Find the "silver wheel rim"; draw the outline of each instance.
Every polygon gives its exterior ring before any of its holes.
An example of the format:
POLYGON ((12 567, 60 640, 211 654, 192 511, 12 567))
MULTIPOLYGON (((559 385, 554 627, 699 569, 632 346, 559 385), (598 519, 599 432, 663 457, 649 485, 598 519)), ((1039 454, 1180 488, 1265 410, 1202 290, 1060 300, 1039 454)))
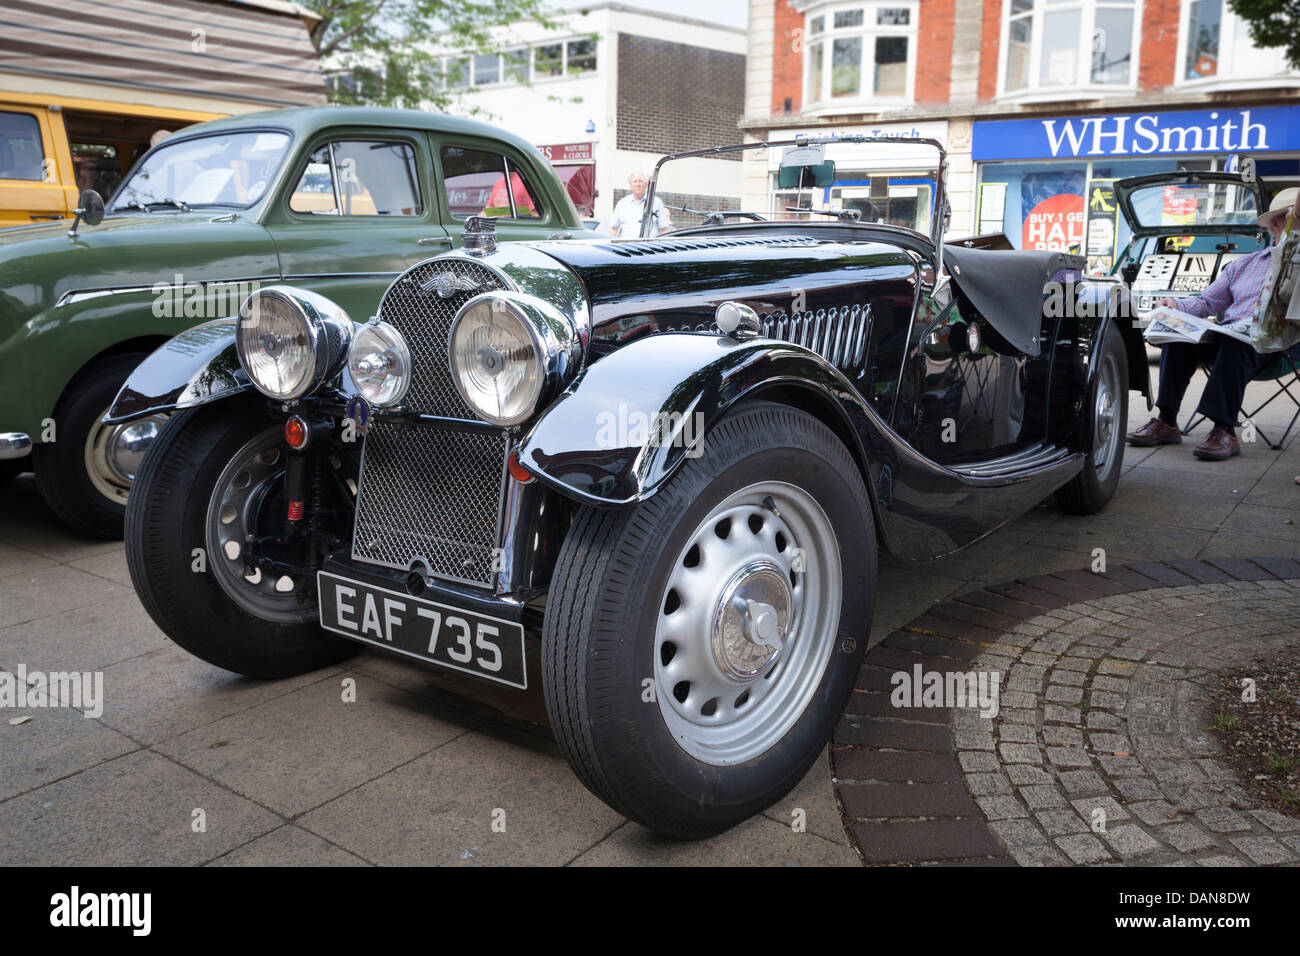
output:
POLYGON ((243 610, 253 616, 276 623, 301 623, 317 619, 315 603, 299 604, 295 593, 304 581, 288 575, 272 575, 259 568, 250 574, 245 565, 245 540, 266 496, 282 478, 285 468, 281 428, 273 425, 239 449, 218 478, 209 501, 205 532, 209 568, 224 592, 243 610))
POLYGON ((654 644, 655 695, 663 719, 679 746, 694 758, 715 767, 742 763, 762 755, 780 741, 805 711, 820 684, 836 642, 841 610, 841 558, 834 527, 817 501, 803 489, 785 482, 765 481, 741 489, 716 505, 694 530, 673 565, 659 605, 654 644))
MULTIPOLYGON (((100 424, 89 431, 84 445, 84 459, 86 471, 92 485, 103 496, 118 504, 125 505, 132 484, 146 450, 155 439, 167 419, 168 415, 156 415, 123 424, 112 425, 100 424)), ((109 409, 105 408, 99 419, 108 414, 109 409)))
POLYGON ((1118 419, 1121 398, 1118 365, 1113 355, 1103 356, 1102 367, 1098 371, 1098 380, 1093 417, 1093 467, 1098 481, 1105 483, 1116 460, 1119 443, 1120 429, 1118 419))

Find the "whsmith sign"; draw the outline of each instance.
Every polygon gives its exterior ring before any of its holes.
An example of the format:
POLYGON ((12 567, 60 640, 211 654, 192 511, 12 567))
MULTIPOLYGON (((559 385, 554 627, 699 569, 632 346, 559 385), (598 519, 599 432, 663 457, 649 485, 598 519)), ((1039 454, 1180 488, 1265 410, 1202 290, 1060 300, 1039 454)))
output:
POLYGON ((973 123, 972 156, 973 160, 1162 156, 1290 150, 1300 150, 1300 107, 1253 107, 1247 108, 983 121, 973 123))

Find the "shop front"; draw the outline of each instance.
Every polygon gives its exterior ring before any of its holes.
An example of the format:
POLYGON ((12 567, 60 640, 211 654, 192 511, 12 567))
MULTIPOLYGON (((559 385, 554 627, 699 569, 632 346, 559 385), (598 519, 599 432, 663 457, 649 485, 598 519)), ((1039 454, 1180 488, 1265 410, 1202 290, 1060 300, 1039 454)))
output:
MULTIPOLYGON (((972 154, 977 174, 975 204, 976 232, 1004 232, 1017 248, 1062 250, 1087 255, 1091 274, 1109 273, 1130 235, 1116 203, 1113 184, 1118 179, 1161 172, 1234 169, 1240 156, 1253 156, 1267 195, 1300 182, 1300 111, 1293 107, 1235 106, 1207 110, 1032 118, 974 122, 972 133, 972 154)), ((1179 222, 1178 198, 1170 193, 1170 208, 1163 211, 1170 225, 1179 222)))
POLYGON ((557 175, 566 188, 581 216, 592 217, 597 193, 592 141, 566 144, 544 145, 539 147, 542 154, 551 164, 557 175))
MULTIPOLYGON (((933 147, 900 143, 897 147, 844 142, 826 144, 823 158, 835 162, 835 180, 832 186, 800 191, 778 189, 777 178, 781 150, 769 150, 769 209, 777 211, 796 205, 836 209, 858 209, 864 222, 886 222, 930 234, 938 176, 938 153, 933 147)), ((804 130, 771 134, 773 139, 789 139, 798 136, 856 135, 895 136, 910 139, 934 139, 946 144, 948 121, 934 121, 804 130)))

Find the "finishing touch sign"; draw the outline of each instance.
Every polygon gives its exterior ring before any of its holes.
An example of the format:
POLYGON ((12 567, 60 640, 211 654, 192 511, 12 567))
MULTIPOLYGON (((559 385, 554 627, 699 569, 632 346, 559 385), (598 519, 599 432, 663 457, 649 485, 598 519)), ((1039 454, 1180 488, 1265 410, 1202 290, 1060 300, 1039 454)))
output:
POLYGON ((1300 150, 1300 109, 1293 107, 1252 107, 1232 109, 1041 118, 978 122, 973 125, 972 153, 975 160, 1166 156, 1288 150, 1300 150))

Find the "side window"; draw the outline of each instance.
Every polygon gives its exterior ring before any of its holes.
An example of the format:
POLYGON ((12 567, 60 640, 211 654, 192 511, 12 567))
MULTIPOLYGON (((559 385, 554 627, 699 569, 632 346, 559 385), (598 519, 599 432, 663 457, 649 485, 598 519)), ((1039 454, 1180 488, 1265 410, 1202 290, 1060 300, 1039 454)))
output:
POLYGON ((0 112, 0 179, 15 180, 42 181, 46 178, 42 142, 37 118, 27 113, 0 112))
POLYGON ((537 194, 520 170, 506 157, 499 153, 456 146, 443 146, 441 152, 445 194, 448 207, 454 217, 463 218, 473 215, 511 218, 521 220, 540 220, 545 214, 537 194))
POLYGON ((290 200, 290 210, 302 213, 354 216, 420 216, 424 208, 419 189, 414 150, 409 144, 377 141, 336 141, 320 148, 312 154, 290 200))

